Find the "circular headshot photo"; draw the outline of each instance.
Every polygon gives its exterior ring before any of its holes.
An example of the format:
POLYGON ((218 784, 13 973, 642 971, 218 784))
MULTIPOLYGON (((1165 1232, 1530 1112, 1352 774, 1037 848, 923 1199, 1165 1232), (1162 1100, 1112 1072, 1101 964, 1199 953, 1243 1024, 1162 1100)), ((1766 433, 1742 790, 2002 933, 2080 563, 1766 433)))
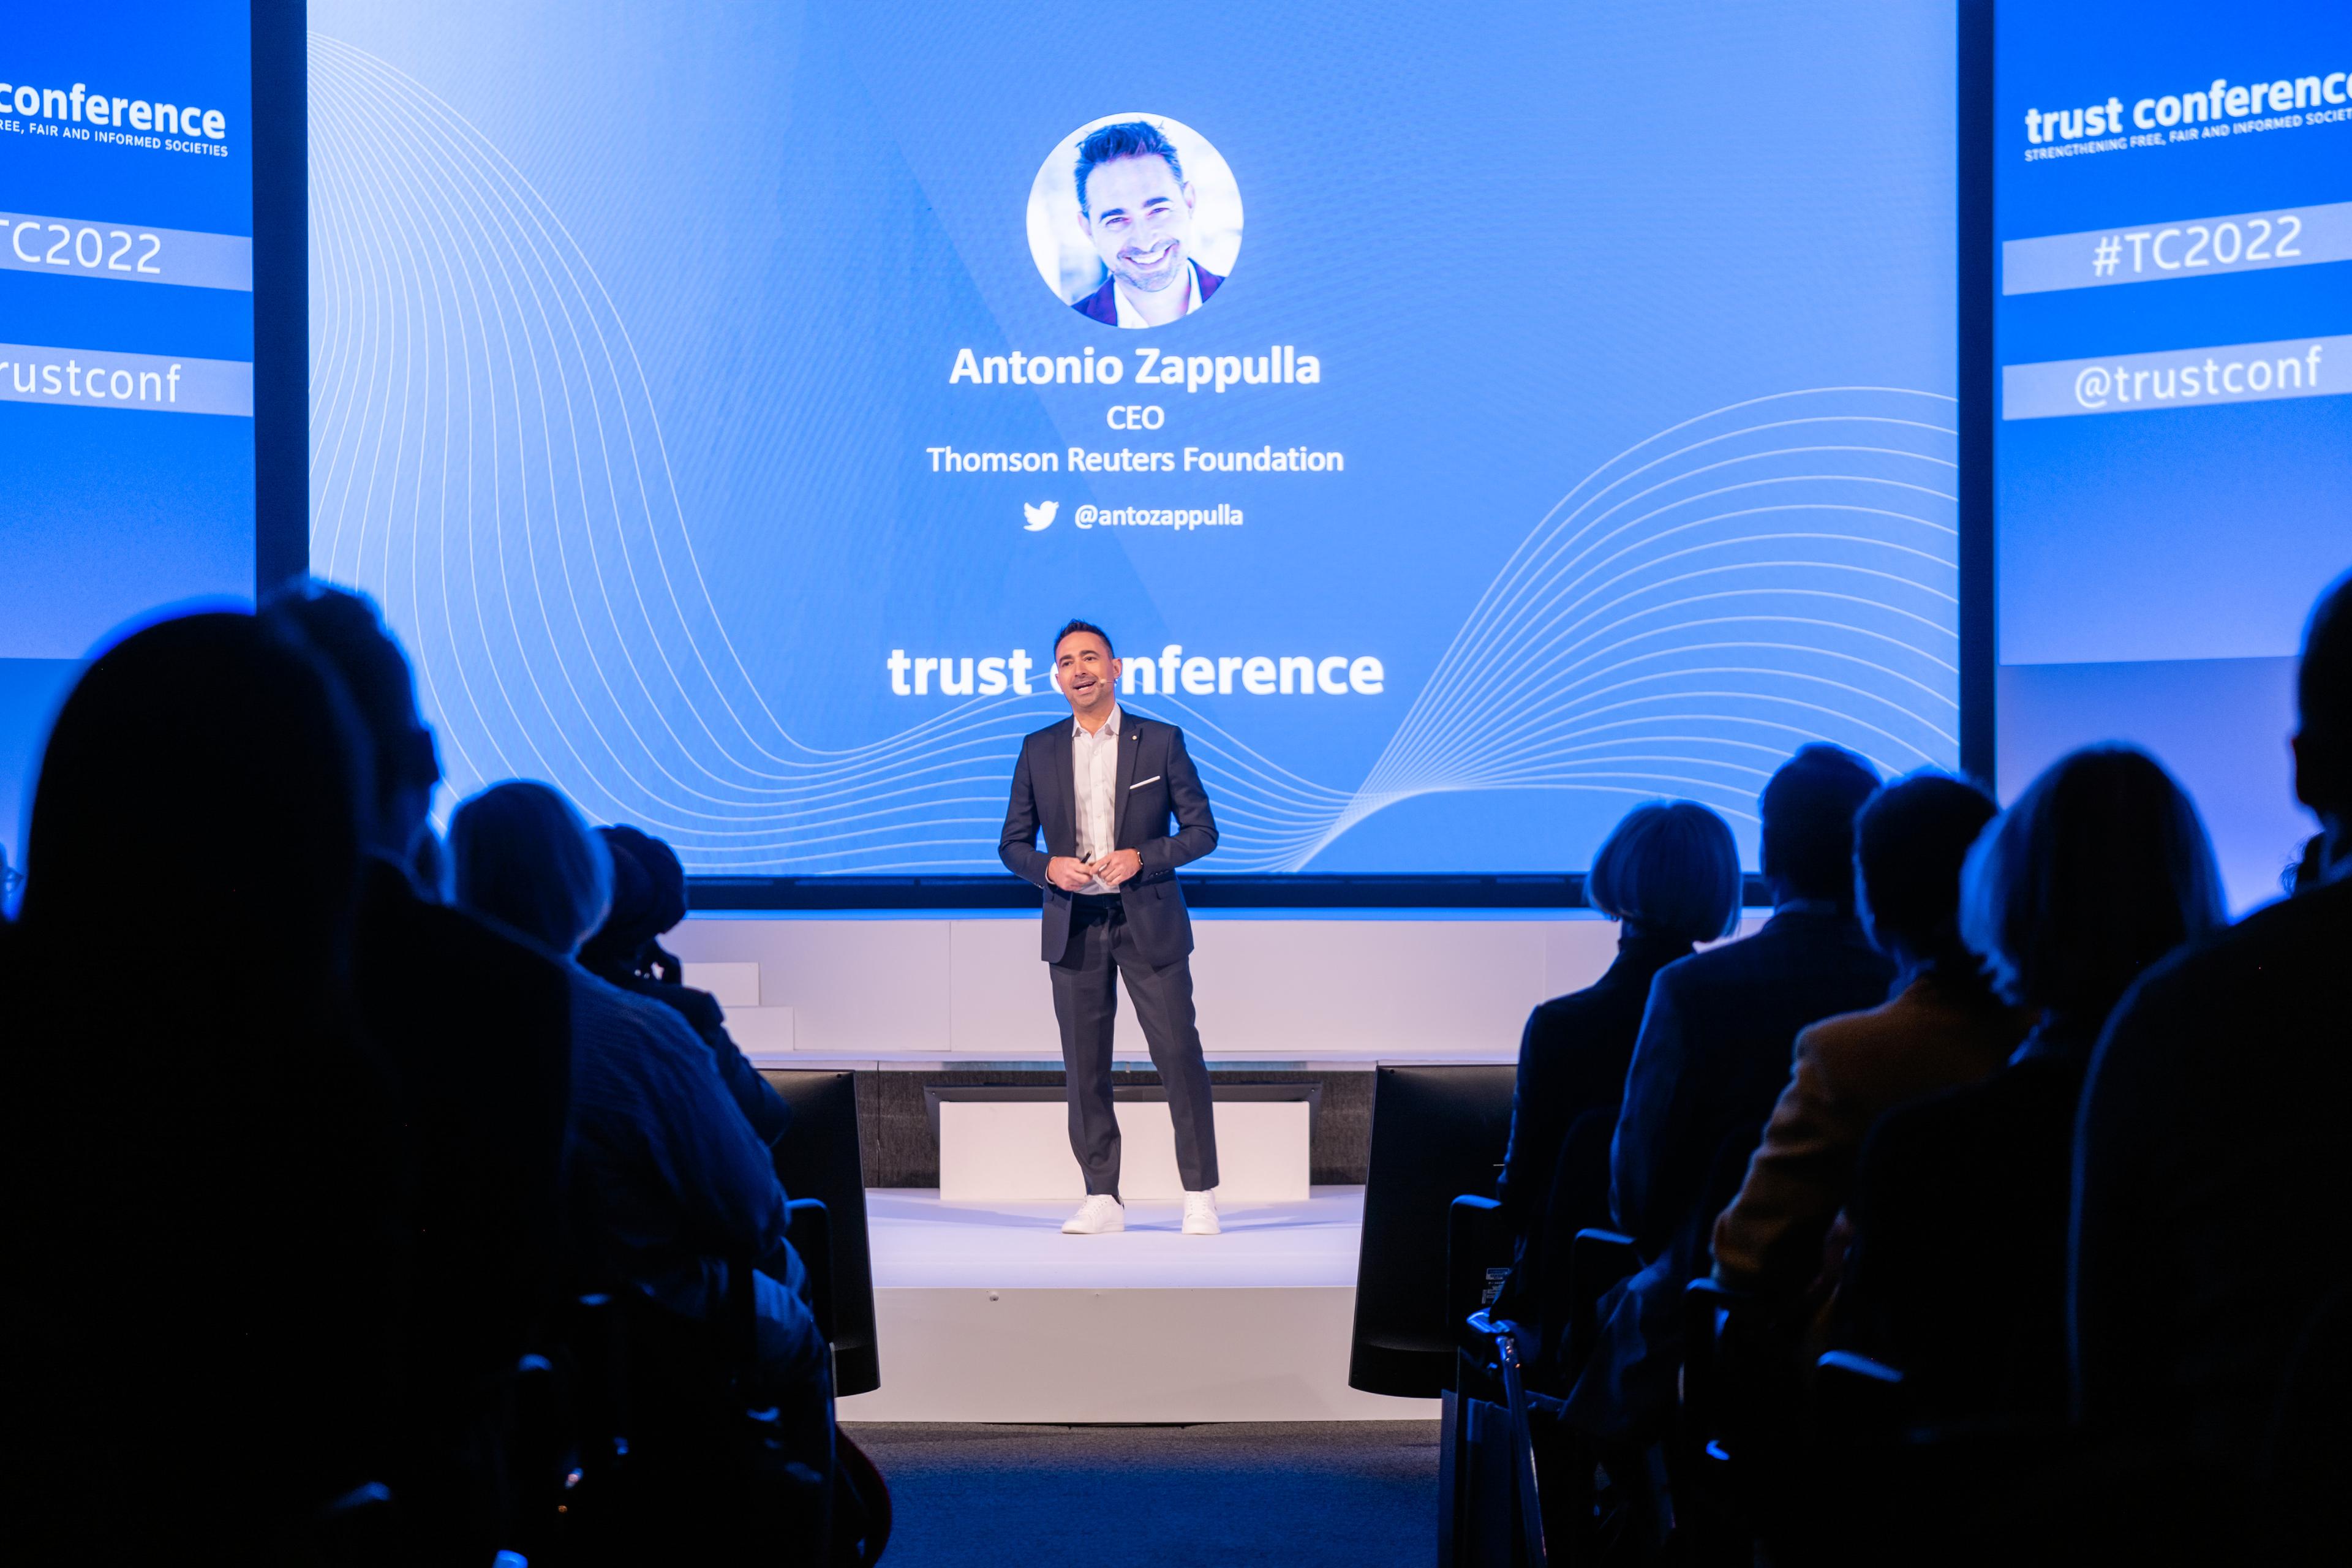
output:
POLYGON ((1071 132, 1047 156, 1032 186, 1026 228, 1034 258, 1048 287, 1072 310, 1106 326, 1142 329, 1164 325, 1205 307, 1229 276, 1240 248, 1244 210, 1232 170, 1213 145, 1190 127, 1162 116, 1129 112, 1093 121, 1071 132))

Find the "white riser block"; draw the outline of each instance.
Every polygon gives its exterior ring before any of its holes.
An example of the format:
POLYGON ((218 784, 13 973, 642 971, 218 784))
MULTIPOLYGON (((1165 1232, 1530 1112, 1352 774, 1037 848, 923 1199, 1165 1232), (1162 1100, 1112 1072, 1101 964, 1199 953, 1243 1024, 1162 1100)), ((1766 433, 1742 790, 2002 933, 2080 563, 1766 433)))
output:
MULTIPOLYGON (((1067 1111, 1064 1101, 944 1101, 940 1105, 940 1200, 953 1204, 1079 1202, 1085 1194, 1083 1176, 1069 1146, 1067 1111)), ((1221 1201, 1231 1203, 1304 1202, 1309 1195, 1309 1106, 1304 1101, 1232 1101, 1214 1103, 1221 1201)), ((1115 1107, 1122 1135, 1120 1196, 1131 1202, 1179 1201, 1183 1191, 1176 1163, 1172 1125, 1168 1106, 1160 1101, 1129 1101, 1115 1107)))

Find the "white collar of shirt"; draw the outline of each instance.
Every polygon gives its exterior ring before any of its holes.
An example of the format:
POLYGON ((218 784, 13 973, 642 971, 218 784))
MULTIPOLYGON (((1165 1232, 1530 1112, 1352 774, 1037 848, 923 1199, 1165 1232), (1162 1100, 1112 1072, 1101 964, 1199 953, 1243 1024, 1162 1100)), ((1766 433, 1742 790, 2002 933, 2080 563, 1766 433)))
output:
MULTIPOLYGON (((1124 289, 1114 276, 1112 287, 1118 326, 1122 329, 1143 329, 1156 324, 1145 320, 1130 302, 1124 289)), ((1187 305, 1182 314, 1188 315, 1201 309, 1203 301, 1198 265, 1187 258, 1187 305)))
MULTIPOLYGON (((1107 719, 1097 733, 1115 739, 1118 736, 1122 711, 1115 701, 1107 719)), ((1081 721, 1073 715, 1073 739, 1084 740, 1089 738, 1089 734, 1081 721)))

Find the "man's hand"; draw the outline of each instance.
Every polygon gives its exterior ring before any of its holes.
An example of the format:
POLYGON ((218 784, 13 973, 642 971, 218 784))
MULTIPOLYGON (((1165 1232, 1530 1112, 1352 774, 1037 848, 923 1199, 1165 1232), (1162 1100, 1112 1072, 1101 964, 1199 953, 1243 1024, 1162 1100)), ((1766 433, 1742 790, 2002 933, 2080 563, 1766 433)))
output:
POLYGON ((1073 857, 1055 856, 1049 858, 1046 873, 1048 879, 1055 887, 1063 890, 1075 893, 1085 889, 1094 879, 1094 869, 1087 863, 1073 857))
POLYGON ((1139 874, 1142 868, 1139 853, 1133 849, 1118 849, 1107 854, 1092 864, 1091 872, 1115 889, 1139 874))

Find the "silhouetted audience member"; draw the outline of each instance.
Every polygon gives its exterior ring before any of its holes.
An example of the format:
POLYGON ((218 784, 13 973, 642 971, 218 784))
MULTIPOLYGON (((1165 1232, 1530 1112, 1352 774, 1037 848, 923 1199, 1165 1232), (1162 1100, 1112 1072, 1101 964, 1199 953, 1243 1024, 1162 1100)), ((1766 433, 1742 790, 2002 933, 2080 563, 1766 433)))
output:
POLYGON ((1793 1075, 1780 1097, 1736 1200, 1717 1218, 1712 1237, 1717 1279, 1782 1304, 1801 1302, 1806 1321, 1822 1305, 1837 1270, 1825 1268, 1823 1241, 1844 1202, 1861 1142, 1882 1113, 1924 1096, 1980 1080, 2003 1066, 2025 1030, 2021 1016, 1994 995, 1979 962, 1960 940, 1958 914, 1960 872, 1971 846, 1998 810, 1990 796, 1969 782, 1929 772, 1891 784, 1871 797, 1855 821, 1855 858, 1862 925, 1902 976, 1902 990, 1879 1007, 1820 1021, 1798 1035, 1793 1075))
POLYGON ((308 652, 248 615, 208 614, 153 625, 101 653, 79 677, 46 743, 31 818, 20 928, 5 962, 10 1080, 0 1114, 6 1211, 8 1541, 19 1562, 267 1563, 302 1558, 317 1510, 359 1486, 385 1479, 396 1307, 405 1285, 393 1100, 353 1035, 346 982, 359 881, 365 743, 332 681, 308 652))
MULTIPOLYGON (((822 1400, 826 1353, 805 1299, 805 1274, 786 1239, 787 1202, 766 1150, 729 1095, 709 1049, 677 1013, 657 1001, 627 993, 568 963, 573 1002, 572 1130, 567 1187, 576 1268, 583 1284, 627 1283, 684 1317, 714 1321, 727 1303, 730 1268, 755 1263, 754 1290, 761 1379, 778 1397, 822 1400)), ((467 799, 452 816, 449 847, 459 903, 516 930, 569 960, 609 910, 612 880, 610 853, 565 800, 542 784, 509 781, 467 799)))
POLYGON ((577 959, 583 968, 621 989, 661 1002, 681 1015, 708 1047, 730 1097, 763 1143, 773 1148, 792 1120, 789 1106, 744 1056, 726 1029, 724 1010, 714 994, 682 984, 682 966, 657 941, 683 919, 688 908, 684 870, 670 846, 631 826, 611 826, 596 829, 611 858, 613 883, 610 910, 603 925, 582 946, 577 959))
MULTIPOLYGON (((2352 1089, 2352 576, 2323 595, 2306 631, 2298 683, 2299 730, 2294 739, 2296 795, 2321 820, 2325 847, 2295 893, 2149 973, 2120 1007, 2091 1065, 2075 1147, 2072 1373, 2078 1414, 2097 1435, 2245 1475, 2261 1465, 2297 1342, 2323 1308, 2352 1281, 2352 1252, 2333 1238, 2340 1219, 2352 1089)), ((2273 1455, 2282 1474, 2341 1478, 2347 1443, 2341 1405, 2319 1422, 2294 1423, 2307 1441, 2324 1432, 2334 1452, 2273 1455)), ((2340 1506, 2340 1495, 2291 1495, 2284 1503, 2294 1512, 2340 1506)), ((2308 1353, 2341 1368, 2346 1348, 2340 1342, 2308 1353)))
POLYGON ((1997 991, 2038 1019, 2010 1065, 1982 1082, 1886 1114, 1865 1144, 1847 1212, 1854 1237, 1839 1300, 1852 1346, 1902 1368, 1921 1420, 2056 1416, 2064 1409, 2064 1278, 2072 1131, 2084 1073, 2107 1013, 2138 974, 2181 943, 2220 928, 2224 919, 2217 867, 2195 805, 2157 762, 2135 749, 2104 745, 2076 751, 2048 768, 1977 842, 1964 870, 1960 932, 1987 964, 1997 991))
POLYGON ((1853 822, 1878 779, 1864 761, 1835 746, 1812 744, 1801 749, 1769 782, 1760 797, 1762 870, 1777 899, 1774 915, 1755 935, 1666 965, 1655 976, 1627 1079, 1612 1151, 1612 1209, 1619 1228, 1633 1237, 1646 1267, 1601 1300, 1604 1329, 1569 1399, 1568 1423, 1596 1440, 1648 1443, 1670 1426, 1682 1349, 1682 1296, 1688 1280, 1706 1270, 1712 1222, 1732 1195, 1775 1100, 1789 1079, 1795 1037, 1809 1023, 1885 1000, 1895 967, 1869 943, 1853 914, 1853 822))
POLYGON ((561 1277, 560 1190, 569 1100, 572 999, 565 970, 545 954, 437 901, 439 847, 426 818, 439 771, 434 741, 417 709, 408 662, 365 597, 309 582, 274 595, 264 616, 307 640, 339 677, 373 743, 373 802, 362 823, 365 850, 352 975, 360 1026, 396 1085, 415 1189, 408 1220, 416 1271, 402 1360, 405 1460, 398 1480, 404 1508, 441 1548, 485 1557, 497 1548, 511 1495, 499 1438, 506 1384, 554 1299, 561 1277))
POLYGON ((1638 805, 1617 825, 1594 858, 1585 886, 1587 903, 1620 925, 1615 961, 1592 985, 1534 1007, 1522 1032, 1508 1146, 1496 1190, 1513 1235, 1514 1262, 1498 1310, 1538 1334, 1536 1366, 1548 1364, 1565 1319, 1554 1292, 1565 1289, 1569 1247, 1578 1230, 1609 1225, 1609 1146, 1651 983, 1658 969, 1737 930, 1743 882, 1736 841, 1722 817, 1701 805, 1680 801, 1638 805))

